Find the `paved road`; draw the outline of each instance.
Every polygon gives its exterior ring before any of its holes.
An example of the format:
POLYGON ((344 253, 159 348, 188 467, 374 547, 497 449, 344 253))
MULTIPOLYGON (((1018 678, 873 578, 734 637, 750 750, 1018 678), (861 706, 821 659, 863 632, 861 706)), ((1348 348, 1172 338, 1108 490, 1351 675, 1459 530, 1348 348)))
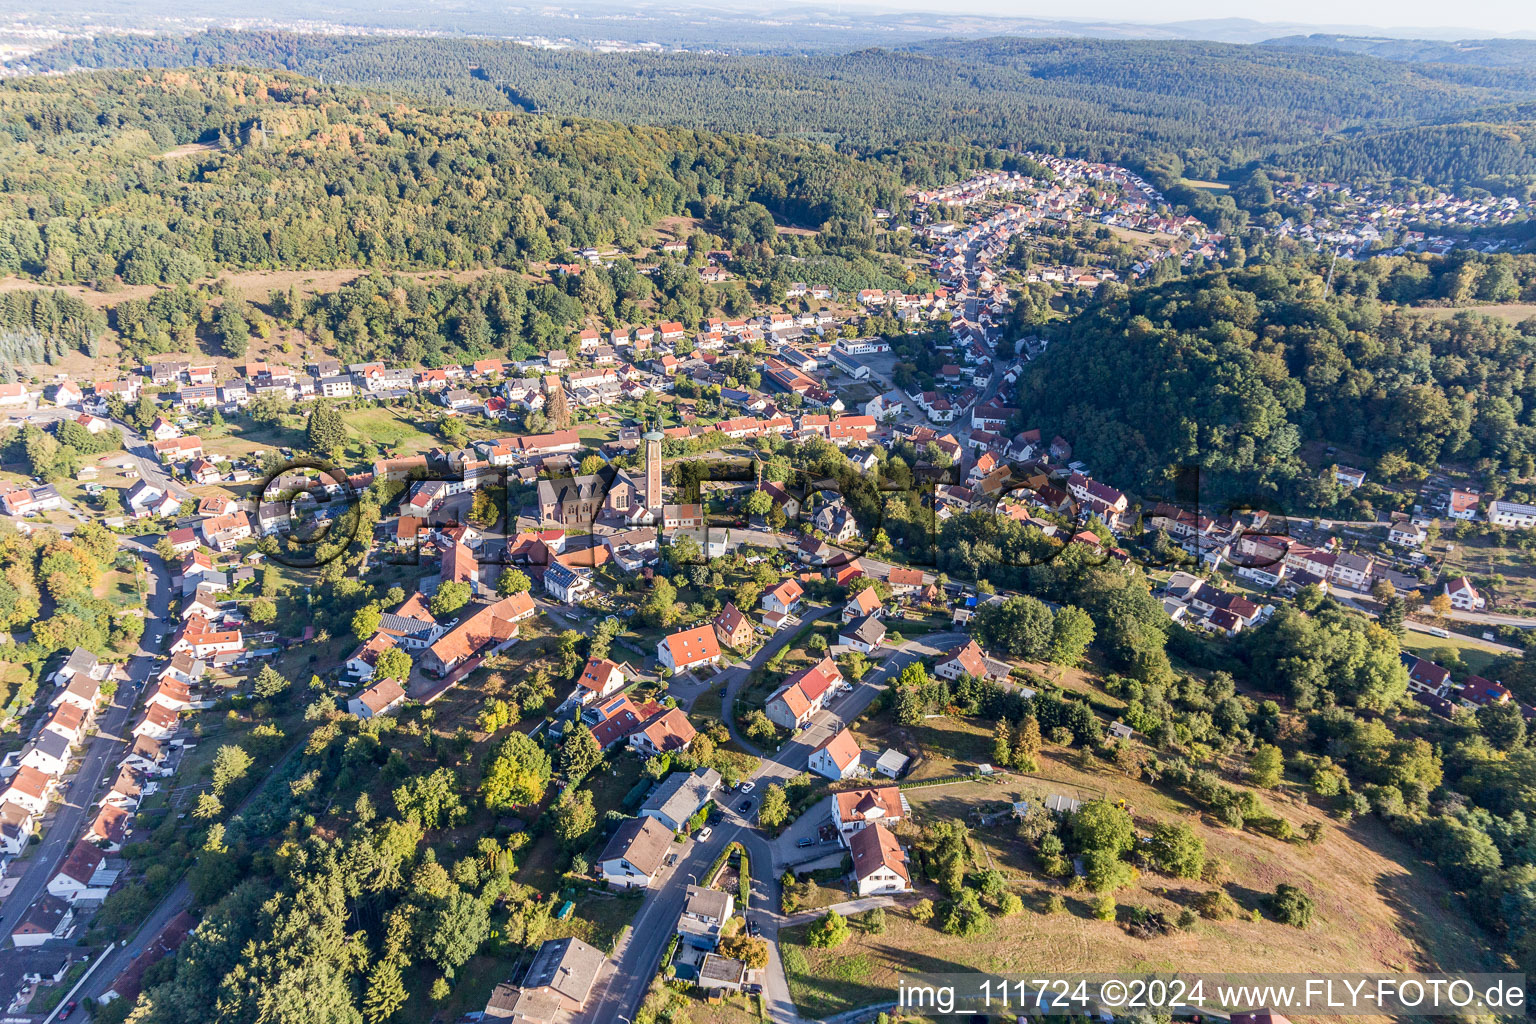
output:
MULTIPOLYGON (((127 666, 129 681, 119 685, 110 705, 98 715, 96 736, 91 739, 63 806, 55 813, 44 840, 32 850, 15 889, 0 908, 0 935, 8 935, 23 913, 38 896, 84 830, 84 822, 95 814, 94 798, 109 770, 115 768, 126 738, 132 706, 154 668, 160 637, 168 631, 170 586, 168 571, 151 546, 156 537, 124 538, 120 546, 133 552, 150 568, 147 578, 146 627, 140 645, 127 666)), ((52 694, 40 694, 40 700, 52 694)))
MULTIPOLYGON (((861 714, 907 663, 919 658, 931 657, 966 634, 948 632, 910 641, 888 654, 883 663, 842 698, 817 714, 806 728, 764 760, 751 778, 757 788, 747 817, 738 812, 734 794, 718 801, 723 816, 707 843, 693 843, 676 868, 662 875, 647 893, 624 943, 616 950, 612 966, 599 981, 587 1008, 577 1018, 584 1024, 602 1024, 631 1020, 657 970, 682 908, 687 881, 704 873, 726 844, 739 840, 748 851, 753 875, 750 918, 760 926, 769 947, 769 964, 764 973, 764 998, 774 1024, 806 1024, 796 1013, 780 958, 776 936, 785 919, 780 913, 780 873, 797 851, 789 831, 772 842, 758 832, 749 816, 754 812, 763 786, 790 778, 804 770, 810 751, 849 721, 861 714)), ((799 630, 792 626, 779 633, 754 657, 751 668, 762 663, 799 630)), ((750 669, 737 666, 728 682, 723 712, 729 720, 731 702, 750 669)), ((818 618, 837 609, 812 607, 802 615, 802 621, 818 618)))
MULTIPOLYGON (((196 497, 186 487, 172 479, 164 466, 155 454, 148 440, 123 421, 114 421, 123 436, 125 454, 132 458, 142 480, 183 500, 196 497)), ((28 419, 50 422, 62 419, 73 419, 80 415, 80 410, 44 407, 30 412, 28 419)))

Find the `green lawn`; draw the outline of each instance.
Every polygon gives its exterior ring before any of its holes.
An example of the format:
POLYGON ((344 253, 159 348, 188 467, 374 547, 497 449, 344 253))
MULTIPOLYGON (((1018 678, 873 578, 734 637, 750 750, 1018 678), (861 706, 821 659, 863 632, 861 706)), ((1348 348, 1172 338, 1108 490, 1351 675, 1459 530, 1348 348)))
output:
MULTIPOLYGON (((1444 664, 1445 659, 1436 656, 1435 651, 1454 650, 1468 673, 1481 674, 1500 656, 1500 652, 1484 644, 1453 635, 1447 639, 1408 629, 1401 641, 1401 648, 1418 656, 1444 664)), ((1451 663, 1445 666, 1455 671, 1458 667, 1451 663)))
POLYGON ((419 429, 420 416, 412 416, 409 410, 392 407, 376 407, 349 410, 342 413, 342 417, 351 433, 361 440, 366 440, 383 447, 398 448, 420 451, 433 447, 437 442, 435 438, 419 429))

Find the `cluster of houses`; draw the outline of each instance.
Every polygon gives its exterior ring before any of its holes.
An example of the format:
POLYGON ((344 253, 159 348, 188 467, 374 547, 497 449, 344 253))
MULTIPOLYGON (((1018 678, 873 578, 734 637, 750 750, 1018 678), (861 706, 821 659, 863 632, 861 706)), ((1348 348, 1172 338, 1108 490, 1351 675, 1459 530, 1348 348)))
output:
MULTIPOLYGON (((116 855, 130 835, 137 808, 173 771, 177 759, 173 741, 179 712, 200 706, 193 693, 204 670, 201 662, 184 653, 173 656, 145 691, 142 715, 133 728, 110 787, 100 796, 83 830, 38 897, 13 929, 12 940, 16 947, 36 946, 71 935, 78 916, 92 910, 109 894, 124 866, 116 855)), ((0 848, 7 860, 21 854, 32 837, 40 831, 50 804, 63 795, 74 756, 94 733, 96 716, 120 675, 90 652, 76 647, 49 678, 54 687, 47 714, 28 743, 5 761, 0 799, 0 848)))
MULTIPOLYGON (((1414 699, 1439 715, 1449 719, 1458 707, 1474 710, 1487 705, 1517 703, 1513 693, 1501 683, 1476 675, 1469 675, 1460 683, 1455 682, 1449 669, 1405 651, 1399 656, 1408 672, 1410 693, 1414 699)), ((1519 704, 1520 711, 1528 723, 1536 723, 1536 706, 1519 704)))
POLYGON ((1319 249, 1330 248, 1342 255, 1362 256, 1385 251, 1400 255, 1414 250, 1442 255, 1462 247, 1489 252, 1505 247, 1509 240, 1490 237, 1489 230, 1514 227, 1536 215, 1536 201, 1511 196, 1475 198, 1459 196, 1449 191, 1435 190, 1423 198, 1399 198, 1388 192, 1341 183, 1304 181, 1272 183, 1276 202, 1310 209, 1311 216, 1303 220, 1288 217, 1271 230, 1282 237, 1292 237, 1319 249), (1466 229, 1475 229, 1477 234, 1468 238, 1466 229))

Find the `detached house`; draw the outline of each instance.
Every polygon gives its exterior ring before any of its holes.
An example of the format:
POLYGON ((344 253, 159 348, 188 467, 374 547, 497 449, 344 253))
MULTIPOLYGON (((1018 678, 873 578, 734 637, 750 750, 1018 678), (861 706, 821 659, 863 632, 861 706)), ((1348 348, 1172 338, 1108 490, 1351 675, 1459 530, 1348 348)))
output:
POLYGON ((629 736, 629 745, 644 756, 650 756, 688 749, 696 733, 684 712, 677 707, 658 713, 647 720, 629 736))
POLYGON ((1444 585, 1444 593, 1449 597, 1453 608, 1465 611, 1476 611, 1483 610, 1486 606, 1486 598, 1478 592, 1467 577, 1463 576, 1444 585))
POLYGON ((0 803, 13 803, 33 814, 41 814, 47 807, 53 782, 52 778, 34 768, 22 766, 12 776, 4 789, 0 791, 0 803))
POLYGON ((673 844, 673 831, 653 817, 636 817, 622 821, 600 855, 598 865, 600 874, 608 884, 622 888, 648 887, 655 881, 663 865, 665 856, 673 844))
POLYGON ((884 614, 883 604, 874 587, 867 587, 850 597, 842 610, 842 622, 845 624, 868 615, 880 616, 884 614))
POLYGON ((904 852, 893 833, 880 821, 853 833, 847 839, 853 862, 853 870, 858 895, 862 897, 877 894, 906 892, 911 890, 911 880, 904 852))
POLYGON ((674 633, 657 643, 657 656, 662 665, 675 672, 682 672, 699 667, 716 665, 722 656, 712 625, 705 625, 674 633))
POLYGON ((790 579, 782 582, 762 596, 761 603, 765 611, 777 613, 784 615, 793 614, 798 608, 804 593, 803 587, 796 580, 790 579))
POLYGON ((576 682, 576 701, 584 705, 607 697, 623 688, 625 681, 624 673, 618 664, 606 658, 592 658, 587 662, 576 682))
POLYGON ((83 839, 78 841, 47 885, 47 892, 73 905, 86 900, 104 900, 116 880, 118 872, 105 867, 105 853, 89 842, 83 839))
POLYGON ((389 713, 406 701, 406 693, 399 681, 392 679, 384 679, 348 700, 348 711, 355 716, 364 720, 389 713))
POLYGON ((847 728, 843 728, 811 752, 808 763, 809 770, 832 780, 841 781, 857 774, 861 756, 861 751, 856 740, 847 728))
POLYGON ((716 634, 721 643, 741 651, 745 651, 753 638, 754 631, 750 620, 731 602, 727 602, 725 606, 713 621, 716 634))

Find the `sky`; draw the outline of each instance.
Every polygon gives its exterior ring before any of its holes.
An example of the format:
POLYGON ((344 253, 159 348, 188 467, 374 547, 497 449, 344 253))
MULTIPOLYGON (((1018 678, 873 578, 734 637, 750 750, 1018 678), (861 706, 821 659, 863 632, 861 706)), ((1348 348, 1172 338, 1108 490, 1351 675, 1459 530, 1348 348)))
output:
MULTIPOLYGON (((1066 6, 1034 0, 957 0, 951 5, 925 0, 870 0, 870 5, 891 9, 927 10, 1092 21, 1128 21, 1153 24, 1198 19, 1244 18, 1267 22, 1306 23, 1322 26, 1375 27, 1393 29, 1420 27, 1473 29, 1485 37, 1536 33, 1536 3, 1531 0, 1480 0, 1476 3, 1445 3, 1438 0, 1262 0, 1241 4, 1223 0, 1157 0, 1151 4, 1134 0, 1096 0, 1091 4, 1066 6)), ((862 1, 850 0, 849 7, 862 1)))

